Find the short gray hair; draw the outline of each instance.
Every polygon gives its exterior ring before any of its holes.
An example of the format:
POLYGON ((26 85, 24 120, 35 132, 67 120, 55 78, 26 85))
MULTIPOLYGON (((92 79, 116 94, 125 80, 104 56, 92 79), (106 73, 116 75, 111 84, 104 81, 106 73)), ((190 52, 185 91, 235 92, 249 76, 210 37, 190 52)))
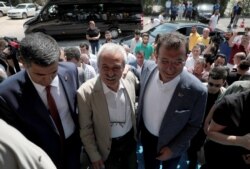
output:
POLYGON ((98 66, 100 66, 100 62, 103 52, 109 51, 108 52, 111 54, 109 55, 114 55, 114 54, 119 52, 122 55, 123 59, 124 67, 127 59, 127 54, 124 48, 120 45, 113 43, 107 43, 103 45, 99 50, 97 54, 97 60, 98 66))

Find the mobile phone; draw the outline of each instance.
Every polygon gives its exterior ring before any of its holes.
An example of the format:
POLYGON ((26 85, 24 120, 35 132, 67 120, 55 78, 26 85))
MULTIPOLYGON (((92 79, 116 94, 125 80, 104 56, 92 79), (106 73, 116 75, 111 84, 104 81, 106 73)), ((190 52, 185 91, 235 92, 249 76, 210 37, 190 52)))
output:
POLYGON ((243 32, 238 32, 237 35, 245 35, 247 33, 243 32))

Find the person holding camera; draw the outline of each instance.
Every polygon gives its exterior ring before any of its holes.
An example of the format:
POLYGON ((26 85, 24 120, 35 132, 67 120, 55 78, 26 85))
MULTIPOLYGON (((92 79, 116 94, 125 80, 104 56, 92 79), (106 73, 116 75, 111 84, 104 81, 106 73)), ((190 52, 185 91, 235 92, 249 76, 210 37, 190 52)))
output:
POLYGON ((7 43, 4 39, 0 39, 0 82, 1 82, 7 78, 7 65, 8 67, 5 56, 3 52, 6 47, 7 43))
POLYGON ((242 35, 241 39, 235 42, 234 38, 238 35, 240 34, 236 32, 235 31, 229 41, 229 44, 231 48, 232 46, 231 54, 229 60, 229 64, 234 64, 233 59, 234 59, 234 55, 239 52, 243 52, 247 54, 249 53, 248 49, 249 45, 250 37, 248 34, 244 33, 244 35, 242 35))
POLYGON ((18 47, 19 47, 17 42, 13 41, 13 39, 6 37, 0 39, 0 65, 1 73, 0 71, 1 81, 2 81, 8 77, 20 71, 20 66, 18 60, 18 47))

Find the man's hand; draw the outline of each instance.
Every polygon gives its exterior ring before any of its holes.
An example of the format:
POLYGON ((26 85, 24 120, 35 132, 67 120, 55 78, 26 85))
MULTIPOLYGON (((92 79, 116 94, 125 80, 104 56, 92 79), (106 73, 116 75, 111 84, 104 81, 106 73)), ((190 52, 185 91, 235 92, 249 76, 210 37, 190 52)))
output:
POLYGON ((101 160, 93 162, 92 163, 92 168, 95 169, 105 169, 105 166, 103 161, 101 160))
POLYGON ((167 147, 163 147, 165 148, 162 148, 158 157, 155 158, 161 161, 165 161, 171 158, 172 154, 172 151, 167 147))
POLYGON ((242 147, 243 147, 248 150, 250 150, 250 133, 247 134, 241 137, 241 141, 242 139, 241 143, 242 147))

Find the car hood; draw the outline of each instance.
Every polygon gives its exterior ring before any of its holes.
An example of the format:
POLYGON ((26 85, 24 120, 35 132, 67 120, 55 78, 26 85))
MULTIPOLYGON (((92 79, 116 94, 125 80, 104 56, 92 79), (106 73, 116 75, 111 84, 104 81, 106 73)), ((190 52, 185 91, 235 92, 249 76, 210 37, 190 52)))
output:
POLYGON ((34 17, 30 19, 25 22, 24 21, 23 27, 25 25, 29 25, 29 24, 34 22, 38 16, 40 14, 37 15, 34 17))

